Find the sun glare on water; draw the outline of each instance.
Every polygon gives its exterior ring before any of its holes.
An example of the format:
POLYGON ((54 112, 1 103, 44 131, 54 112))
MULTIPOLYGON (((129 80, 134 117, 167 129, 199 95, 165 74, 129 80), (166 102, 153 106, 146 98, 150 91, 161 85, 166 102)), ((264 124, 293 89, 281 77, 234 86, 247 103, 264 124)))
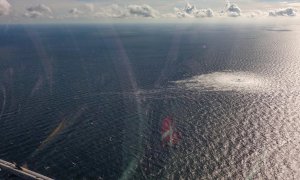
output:
POLYGON ((225 71, 223 72, 215 72, 207 74, 200 75, 194 76, 188 79, 176 81, 176 84, 184 88, 190 89, 193 90, 200 90, 223 91, 262 91, 267 88, 269 87, 269 81, 265 78, 256 74, 248 72, 241 72, 225 71))

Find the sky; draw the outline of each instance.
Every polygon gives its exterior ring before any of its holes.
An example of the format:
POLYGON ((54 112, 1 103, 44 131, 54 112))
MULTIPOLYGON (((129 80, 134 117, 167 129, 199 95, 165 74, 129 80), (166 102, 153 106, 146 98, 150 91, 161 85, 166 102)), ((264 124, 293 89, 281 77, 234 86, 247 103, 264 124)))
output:
POLYGON ((129 21, 133 19, 146 19, 157 20, 172 19, 184 21, 186 19, 196 19, 239 18, 273 18, 277 17, 294 18, 300 16, 300 4, 300 0, 295 1, 265 0, 184 0, 105 0, 20 0, 0 0, 0 23, 37 22, 81 21, 96 20, 108 20, 129 21))

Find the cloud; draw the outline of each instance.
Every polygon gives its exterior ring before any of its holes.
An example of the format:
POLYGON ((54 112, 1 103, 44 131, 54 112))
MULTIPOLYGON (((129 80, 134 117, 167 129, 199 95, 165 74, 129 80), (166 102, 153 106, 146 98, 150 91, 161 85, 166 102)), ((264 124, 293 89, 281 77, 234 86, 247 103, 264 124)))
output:
POLYGON ((298 2, 293 2, 285 4, 290 7, 295 7, 299 8, 300 7, 300 3, 298 2))
POLYGON ((101 17, 118 18, 123 18, 127 16, 127 14, 128 14, 126 9, 125 8, 120 6, 116 4, 113 4, 113 5, 103 8, 99 11, 95 13, 95 16, 97 17, 101 17))
POLYGON ((145 4, 143 5, 131 5, 125 6, 125 7, 114 4, 115 5, 112 5, 102 9, 102 10, 95 13, 95 16, 98 17, 107 17, 118 18, 137 17, 144 17, 155 18, 160 16, 160 13, 156 10, 150 6, 145 4))
POLYGON ((69 9, 69 13, 74 16, 77 16, 83 14, 83 12, 76 8, 74 8, 70 10, 69 9))
POLYGON ((201 9, 197 11, 194 15, 196 17, 213 17, 214 15, 214 14, 213 10, 209 8, 210 9, 201 9))
POLYGON ((52 12, 51 8, 43 4, 38 4, 40 5, 32 6, 26 9, 28 11, 23 15, 26 17, 34 18, 41 17, 46 17, 51 18, 52 16, 51 17, 52 12))
POLYGON ((40 5, 34 6, 27 8, 27 11, 31 11, 29 12, 35 11, 43 13, 52 13, 52 12, 51 8, 43 4, 38 4, 40 5))
POLYGON ((258 10, 252 10, 252 11, 244 13, 243 14, 244 16, 252 18, 261 17, 268 16, 268 13, 264 11, 258 10))
POLYGON ((95 8, 94 4, 90 3, 87 3, 78 7, 75 7, 69 10, 69 15, 70 13, 71 17, 80 17, 78 16, 84 17, 88 17, 92 15, 93 17, 95 8))
POLYGON ((241 16, 241 9, 236 5, 238 4, 230 3, 228 2, 226 6, 226 11, 228 16, 231 17, 236 17, 241 16))
POLYGON ((26 17, 33 18, 41 17, 44 15, 40 12, 36 11, 30 11, 32 12, 27 12, 23 15, 26 17))
MULTIPOLYGON (((165 9, 161 14, 158 10, 147 4, 137 4, 121 5, 115 4, 103 6, 98 6, 99 4, 94 1, 87 1, 76 4, 78 5, 70 8, 71 9, 66 9, 67 6, 61 7, 63 8, 55 9, 55 18, 93 18, 97 17, 102 18, 206 18, 213 17, 217 18, 222 16, 233 17, 237 17, 241 16, 254 18, 253 17, 282 16, 296 16, 297 12, 295 8, 291 8, 275 9, 271 11, 260 11, 255 8, 251 10, 242 10, 237 4, 227 1, 225 8, 221 11, 214 11, 209 8, 197 8, 194 4, 186 3, 186 5, 180 8, 174 8, 173 12, 168 11, 165 9), (60 14, 62 10, 65 14, 60 14)), ((24 14, 25 17, 34 18, 42 17, 47 18, 52 18, 53 12, 51 8, 43 4, 32 6, 27 8, 24 14)), ((8 4, 7 0, 0 0, 0 16, 9 13, 10 4, 8 4)))
POLYGON ((0 16, 7 15, 10 13, 11 5, 9 4, 7 0, 0 0, 0 16))
POLYGON ((284 9, 279 9, 273 10, 269 12, 269 16, 274 16, 272 17, 281 16, 296 16, 297 12, 298 11, 294 8, 288 8, 284 9))
POLYGON ((159 14, 159 12, 150 6, 145 4, 143 5, 129 5, 127 8, 130 15, 136 16, 147 17, 151 17, 153 18, 158 16, 159 14))
POLYGON ((95 8, 94 4, 90 3, 86 3, 86 5, 85 3, 83 8, 87 10, 87 11, 92 13, 93 11, 94 13, 95 8))
POLYGON ((209 9, 197 9, 195 5, 191 5, 190 3, 187 3, 185 7, 183 9, 175 8, 174 9, 177 16, 177 17, 181 18, 190 17, 213 17, 214 15, 214 14, 213 10, 208 8, 209 9))

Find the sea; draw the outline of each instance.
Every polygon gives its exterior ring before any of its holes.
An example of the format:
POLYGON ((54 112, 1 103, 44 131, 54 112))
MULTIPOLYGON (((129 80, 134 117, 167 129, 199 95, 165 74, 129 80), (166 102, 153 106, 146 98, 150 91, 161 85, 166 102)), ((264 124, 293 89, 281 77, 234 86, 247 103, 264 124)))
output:
MULTIPOLYGON (((300 25, 281 25, 277 23, 223 23, 166 23, 64 24, 0 25, 0 159, 12 162, 44 175, 58 180, 73 179, 219 179, 300 179, 300 25), (176 131, 181 136, 176 144, 164 145, 162 141, 162 122, 165 117, 171 117, 176 131)), ((5 171, 0 170, 0 179, 18 179, 5 171)))

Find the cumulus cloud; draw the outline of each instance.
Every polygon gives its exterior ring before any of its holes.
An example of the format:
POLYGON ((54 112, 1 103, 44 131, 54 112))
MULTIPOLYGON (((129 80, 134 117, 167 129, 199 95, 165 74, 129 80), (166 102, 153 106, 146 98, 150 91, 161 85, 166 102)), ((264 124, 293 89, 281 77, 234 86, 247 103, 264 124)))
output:
POLYGON ((275 16, 273 17, 280 16, 296 16, 297 12, 298 11, 294 8, 287 8, 283 9, 279 9, 273 10, 269 12, 269 16, 275 16))
POLYGON ((0 16, 7 15, 9 14, 11 7, 10 2, 9 4, 7 0, 0 0, 0 16))
POLYGON ((90 16, 94 14, 95 7, 94 4, 90 3, 86 3, 86 4, 81 5, 83 6, 75 7, 69 10, 69 14, 73 17, 85 16, 87 16, 85 17, 90 16))
POLYGON ((94 12, 95 8, 94 4, 90 3, 86 3, 85 5, 84 3, 83 10, 87 10, 86 11, 91 13, 94 12))
POLYGON ((95 13, 95 16, 100 17, 108 17, 117 18, 136 17, 147 17, 152 18, 159 17, 160 15, 160 13, 156 10, 150 6, 145 4, 143 5, 130 5, 125 7, 114 4, 99 11, 95 13))
POLYGON ((103 17, 118 18, 122 18, 127 16, 127 12, 125 8, 120 6, 116 4, 113 4, 113 5, 103 8, 99 11, 95 13, 95 16, 98 17, 103 17))
POLYGON ((52 12, 51 8, 43 4, 38 4, 40 5, 34 6, 27 8, 27 11, 31 11, 29 12, 35 11, 43 13, 52 13, 52 12))
POLYGON ((228 2, 226 6, 226 11, 228 16, 231 17, 236 17, 241 16, 241 11, 242 13, 241 9, 236 5, 238 4, 230 3, 228 2))
POLYGON ((137 16, 147 17, 151 17, 153 18, 158 16, 159 14, 159 12, 150 6, 145 4, 143 5, 129 5, 127 8, 130 15, 137 16))
POLYGON ((27 11, 24 15, 27 17, 33 18, 42 17, 53 17, 51 16, 52 12, 51 8, 43 4, 39 4, 39 5, 29 7, 26 9, 27 11))
POLYGON ((23 15, 25 15, 25 17, 33 18, 42 17, 43 15, 43 13, 36 11, 30 11, 32 12, 27 12, 23 15))
POLYGON ((214 15, 214 13, 212 9, 197 9, 195 5, 191 5, 190 3, 187 3, 185 7, 182 9, 176 8, 174 9, 177 16, 177 17, 181 18, 190 17, 213 17, 214 15))
POLYGON ((69 9, 69 13, 74 16, 79 16, 77 15, 83 14, 83 12, 76 8, 74 8, 70 10, 69 9))

